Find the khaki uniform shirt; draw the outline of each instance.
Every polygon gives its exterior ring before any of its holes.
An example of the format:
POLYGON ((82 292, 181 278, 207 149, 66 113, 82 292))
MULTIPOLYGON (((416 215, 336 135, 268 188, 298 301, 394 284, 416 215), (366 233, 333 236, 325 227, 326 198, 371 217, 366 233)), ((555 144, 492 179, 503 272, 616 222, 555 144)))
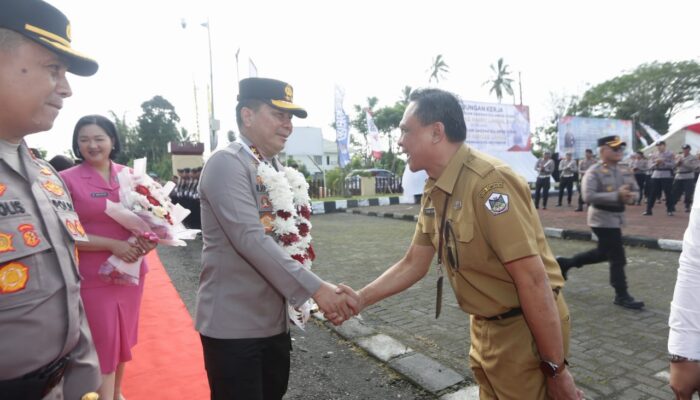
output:
POLYGON ((77 399, 87 392, 98 389, 100 379, 98 363, 80 296, 80 277, 77 267, 75 240, 87 240, 64 183, 49 163, 32 157, 25 143, 19 144, 19 165, 12 162, 7 154, 13 148, 5 142, 0 142, 0 214, 0 356, 0 380, 9 380, 36 370, 66 355, 71 357, 64 380, 63 392, 66 399, 77 399))
POLYGON ((565 285, 560 270, 548 245, 537 213, 531 199, 531 192, 525 180, 514 172, 503 162, 464 144, 453 157, 438 180, 428 179, 423 194, 421 208, 412 244, 438 247, 440 227, 443 213, 449 227, 443 249, 451 248, 456 265, 451 265, 446 249, 443 264, 460 306, 467 313, 488 317, 494 316, 520 306, 515 285, 504 264, 526 257, 537 255, 541 257, 552 288, 559 288, 565 285))
POLYGON ((700 162, 696 156, 690 154, 687 156, 680 155, 677 161, 677 169, 675 177, 676 180, 683 180, 694 179, 694 173, 700 162))
POLYGON ((559 165, 559 169, 561 172, 561 177, 570 178, 568 177, 573 177, 577 167, 576 165, 576 161, 572 159, 567 161, 568 160, 564 159, 562 160, 561 160, 559 165))
POLYGON ((587 219, 588 225, 592 227, 609 228, 621 228, 624 224, 624 211, 618 212, 596 208, 596 206, 609 207, 620 207, 625 205, 619 199, 618 189, 624 185, 629 185, 631 192, 638 192, 639 189, 631 169, 628 167, 619 165, 615 166, 609 166, 602 162, 598 162, 586 172, 582 185, 582 190, 583 200, 592 205, 588 209, 587 219))
POLYGON ((673 170, 675 166, 675 158, 674 154, 670 151, 658 152, 658 151, 649 156, 649 167, 652 172, 651 179, 666 178, 673 178, 673 170), (658 161, 662 161, 658 164, 657 163, 658 161))
POLYGON ((257 179, 257 160, 243 148, 242 144, 235 142, 212 155, 206 163, 200 177, 199 188, 203 242, 202 265, 195 315, 195 328, 205 336, 221 339, 262 338, 276 335, 288 331, 287 300, 291 306, 299 307, 317 291, 322 280, 295 260, 268 235, 261 221, 270 221, 271 210, 266 188, 257 179))

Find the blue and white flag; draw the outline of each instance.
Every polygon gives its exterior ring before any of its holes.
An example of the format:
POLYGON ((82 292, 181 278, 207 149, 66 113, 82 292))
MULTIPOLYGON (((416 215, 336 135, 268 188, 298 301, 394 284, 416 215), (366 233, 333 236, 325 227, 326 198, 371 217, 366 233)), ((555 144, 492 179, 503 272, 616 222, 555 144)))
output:
POLYGON ((349 116, 344 112, 343 107, 344 92, 343 89, 336 85, 335 90, 335 118, 336 140, 338 148, 339 166, 344 167, 351 162, 348 148, 349 140, 349 116))

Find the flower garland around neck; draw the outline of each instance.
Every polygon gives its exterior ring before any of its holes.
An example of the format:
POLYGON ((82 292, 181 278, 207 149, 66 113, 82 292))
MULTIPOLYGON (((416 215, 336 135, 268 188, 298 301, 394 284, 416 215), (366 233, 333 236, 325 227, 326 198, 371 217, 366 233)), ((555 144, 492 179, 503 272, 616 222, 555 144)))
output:
MULTIPOLYGON (((302 174, 291 167, 285 167, 280 171, 275 170, 263 157, 256 147, 248 146, 258 160, 257 175, 267 189, 270 202, 273 210, 272 235, 276 242, 281 247, 294 259, 300 263, 309 270, 315 257, 311 243, 312 239, 310 231, 312 226, 309 220, 311 213, 311 206, 308 191, 309 186, 302 174)), ((288 305, 288 313, 291 320, 302 329, 312 310, 315 306, 313 300, 309 300, 298 309, 288 305)))

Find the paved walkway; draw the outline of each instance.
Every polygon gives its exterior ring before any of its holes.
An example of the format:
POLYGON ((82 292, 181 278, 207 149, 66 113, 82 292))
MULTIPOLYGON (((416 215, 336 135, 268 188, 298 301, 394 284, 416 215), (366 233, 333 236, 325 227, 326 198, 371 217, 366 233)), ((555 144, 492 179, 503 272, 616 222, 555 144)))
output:
MULTIPOLYGON (((573 329, 570 362, 577 383, 585 390, 587 399, 667 399, 673 397, 667 383, 666 351, 668 308, 672 295, 677 265, 677 253, 639 248, 628 248, 628 279, 631 293, 647 303, 646 309, 638 312, 623 309, 612 304, 613 290, 609 287, 607 264, 600 264, 573 271, 564 292, 571 310, 573 329)), ((458 307, 451 291, 447 287, 441 318, 434 319, 435 277, 432 270, 426 277, 408 290, 367 308, 362 314, 362 321, 356 321, 337 331, 411 380, 442 399, 475 399, 473 383, 466 359, 469 346, 468 318, 458 307), (440 373, 434 376, 426 376, 429 371, 440 373)), ((359 288, 375 278, 402 256, 410 241, 414 226, 413 222, 353 214, 349 212, 315 216, 312 220, 314 224, 314 245, 318 256, 313 269, 325 279, 359 288)), ((656 227, 665 226, 664 235, 680 239, 687 223, 687 215, 668 217, 664 214, 635 218, 634 207, 630 207, 630 226, 625 232, 652 232, 662 232, 656 227), (648 223, 634 229, 634 220, 648 223)), ((575 213, 571 209, 539 210, 545 226, 557 224, 561 229, 585 225, 585 213, 575 213)), ((568 255, 590 248, 592 243, 574 240, 548 239, 555 253, 568 255)), ((419 210, 417 205, 387 205, 376 207, 363 207, 360 211, 378 214, 414 214, 419 210)))

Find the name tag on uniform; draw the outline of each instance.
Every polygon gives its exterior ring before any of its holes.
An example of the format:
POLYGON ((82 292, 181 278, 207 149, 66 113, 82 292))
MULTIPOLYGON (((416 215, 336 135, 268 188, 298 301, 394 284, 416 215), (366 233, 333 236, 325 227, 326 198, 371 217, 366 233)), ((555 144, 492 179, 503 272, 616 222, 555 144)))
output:
POLYGON ((91 197, 95 198, 99 198, 108 197, 109 194, 106 192, 93 192, 92 194, 91 192, 91 197))
POLYGON ((435 216, 435 209, 431 207, 432 208, 424 208, 423 210, 423 214, 426 216, 435 216))

